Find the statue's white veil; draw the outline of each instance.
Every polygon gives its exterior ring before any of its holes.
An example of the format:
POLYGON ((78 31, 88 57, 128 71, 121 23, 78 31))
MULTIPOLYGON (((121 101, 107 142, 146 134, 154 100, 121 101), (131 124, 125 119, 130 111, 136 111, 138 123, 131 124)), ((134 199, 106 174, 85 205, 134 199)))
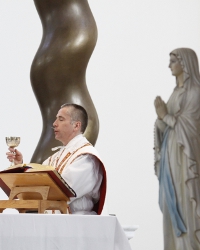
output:
POLYGON ((173 50, 170 54, 170 55, 172 54, 176 56, 179 61, 180 65, 181 64, 184 74, 184 83, 188 83, 187 84, 189 88, 193 86, 190 85, 196 84, 200 86, 200 79, 199 68, 198 59, 195 52, 191 49, 187 48, 180 48, 173 50))

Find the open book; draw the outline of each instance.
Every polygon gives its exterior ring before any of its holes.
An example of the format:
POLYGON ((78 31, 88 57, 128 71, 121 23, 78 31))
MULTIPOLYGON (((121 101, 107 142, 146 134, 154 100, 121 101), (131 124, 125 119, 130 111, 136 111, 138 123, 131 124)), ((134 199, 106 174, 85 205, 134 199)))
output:
POLYGON ((54 167, 46 165, 43 165, 35 163, 30 163, 28 164, 19 164, 12 166, 11 166, 6 169, 2 171, 0 171, 0 173, 18 173, 39 171, 53 170, 54 172, 55 168, 54 167))
POLYGON ((54 167, 50 166, 32 163, 28 163, 30 164, 20 164, 13 166, 10 167, 2 171, 0 171, 0 186, 7 195, 9 196, 10 191, 13 186, 19 186, 24 185, 22 186, 33 185, 48 185, 49 181, 48 179, 51 179, 52 181, 60 190, 63 193, 68 197, 76 197, 76 193, 75 192, 65 181, 61 176, 55 169, 54 167), (24 184, 20 182, 20 178, 16 178, 14 174, 17 174, 22 175, 20 174, 26 175, 26 183, 24 183, 24 184), (30 173, 34 174, 35 172, 35 181, 33 175, 30 173))

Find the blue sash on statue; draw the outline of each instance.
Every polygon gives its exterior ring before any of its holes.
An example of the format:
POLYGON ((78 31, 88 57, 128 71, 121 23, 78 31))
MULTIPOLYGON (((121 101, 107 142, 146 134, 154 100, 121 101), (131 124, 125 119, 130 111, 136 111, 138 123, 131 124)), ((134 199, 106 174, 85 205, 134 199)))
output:
POLYGON ((170 174, 169 160, 167 147, 167 143, 170 130, 170 129, 171 128, 167 127, 164 134, 161 149, 160 171, 159 180, 159 205, 162 212, 163 212, 163 207, 164 201, 166 204, 169 212, 173 227, 175 231, 177 237, 179 237, 182 233, 186 233, 188 231, 187 230, 181 217, 179 213, 178 204, 176 198, 176 196, 174 186, 172 181, 171 172, 170 174))

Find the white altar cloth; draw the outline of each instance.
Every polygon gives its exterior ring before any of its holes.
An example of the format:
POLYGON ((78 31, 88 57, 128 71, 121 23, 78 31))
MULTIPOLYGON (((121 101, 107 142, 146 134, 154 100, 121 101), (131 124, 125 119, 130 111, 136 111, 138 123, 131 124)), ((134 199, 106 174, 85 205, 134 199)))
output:
POLYGON ((5 250, 80 250, 131 250, 131 248, 127 238, 120 224, 115 216, 78 215, 48 214, 0 214, 0 249, 5 250))

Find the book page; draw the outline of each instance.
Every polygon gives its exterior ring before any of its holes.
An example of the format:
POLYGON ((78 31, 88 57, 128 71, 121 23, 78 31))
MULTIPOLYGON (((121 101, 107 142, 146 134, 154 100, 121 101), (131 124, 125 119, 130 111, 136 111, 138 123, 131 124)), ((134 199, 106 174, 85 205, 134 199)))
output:
POLYGON ((51 166, 38 164, 34 163, 28 163, 30 164, 25 164, 27 165, 23 167, 27 168, 25 167, 31 167, 27 169, 26 172, 39 171, 51 170, 55 170, 55 168, 51 166))
POLYGON ((36 163, 29 163, 27 164, 19 164, 12 166, 11 166, 6 169, 15 169, 22 168, 22 169, 24 168, 26 172, 35 171, 53 170, 55 170, 55 168, 51 166, 38 164, 36 163))

